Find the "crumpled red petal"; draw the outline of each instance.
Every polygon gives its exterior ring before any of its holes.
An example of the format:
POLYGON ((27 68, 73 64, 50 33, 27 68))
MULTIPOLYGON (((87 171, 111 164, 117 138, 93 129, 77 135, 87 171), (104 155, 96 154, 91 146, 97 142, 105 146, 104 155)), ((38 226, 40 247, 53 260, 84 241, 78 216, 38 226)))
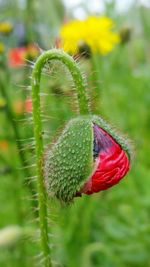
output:
POLYGON ((109 188, 118 183, 125 175, 128 172, 129 168, 129 160, 126 154, 119 144, 105 131, 103 129, 99 128, 99 129, 104 136, 103 137, 109 145, 105 150, 105 147, 101 150, 96 160, 96 168, 92 175, 80 191, 80 193, 88 194, 92 194, 109 188))

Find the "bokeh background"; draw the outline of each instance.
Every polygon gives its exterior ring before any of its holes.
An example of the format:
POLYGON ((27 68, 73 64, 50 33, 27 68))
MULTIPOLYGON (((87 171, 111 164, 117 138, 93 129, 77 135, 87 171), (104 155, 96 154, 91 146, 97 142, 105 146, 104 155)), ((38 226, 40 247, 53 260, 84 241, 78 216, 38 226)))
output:
MULTIPOLYGON (((80 198, 76 198, 73 204, 66 207, 53 200, 49 199, 48 207, 49 213, 49 230, 53 262, 53 266, 74 267, 141 267, 150 266, 150 171, 150 39, 150 1, 82 0, 45 0, 41 1, 29 0, 0 0, 0 7, 0 266, 13 267, 42 266, 42 256, 40 251, 39 242, 36 178, 35 173, 35 158, 32 117, 31 87, 30 87, 32 67, 38 55, 44 50, 60 46, 60 31, 64 24, 73 19, 84 19, 89 16, 106 16, 112 19, 115 25, 114 30, 120 37, 120 41, 109 53, 96 55, 96 65, 93 65, 93 55, 84 44, 81 50, 75 55, 87 80, 88 86, 87 90, 91 100, 91 108, 98 114, 102 116, 116 128, 119 132, 123 132, 133 145, 134 149, 131 170, 127 176, 117 185, 106 191, 90 196, 85 195, 80 198)), ((41 95, 42 113, 45 145, 56 139, 65 122, 76 114, 77 109, 72 82, 68 73, 61 64, 54 62, 45 67, 42 77, 41 86, 41 95)))

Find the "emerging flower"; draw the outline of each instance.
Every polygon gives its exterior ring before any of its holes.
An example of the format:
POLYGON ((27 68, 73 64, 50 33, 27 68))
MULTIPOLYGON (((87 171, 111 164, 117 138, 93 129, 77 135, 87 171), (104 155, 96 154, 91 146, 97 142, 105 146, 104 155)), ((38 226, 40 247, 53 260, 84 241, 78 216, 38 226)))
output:
POLYGON ((11 32, 13 28, 12 24, 8 22, 0 22, 0 33, 5 34, 7 34, 11 32))
POLYGON ((104 16, 100 17, 94 16, 90 16, 83 20, 73 20, 63 25, 60 30, 60 39, 61 47, 66 51, 72 53, 70 54, 75 54, 79 52, 80 48, 85 45, 89 46, 92 52, 94 53, 98 52, 103 55, 105 55, 111 52, 115 45, 119 43, 120 39, 118 34, 112 31, 114 25, 113 21, 109 18, 104 16))
POLYGON ((35 59, 38 56, 39 52, 37 47, 31 44, 24 47, 20 47, 12 48, 9 52, 9 56, 8 54, 9 60, 9 65, 13 67, 16 67, 26 63, 26 60, 31 60, 31 61, 35 59))
POLYGON ((65 128, 62 134, 58 140, 47 154, 45 159, 46 161, 44 169, 45 175, 46 185, 50 194, 55 196, 59 199, 69 203, 75 196, 81 196, 82 193, 87 194, 97 193, 102 190, 106 190, 119 182, 125 175, 128 172, 130 164, 130 148, 125 140, 118 135, 103 119, 94 115, 79 117, 70 121, 65 128))
POLYGON ((79 193, 90 194, 95 193, 109 188, 118 183, 125 175, 128 172, 129 168, 129 160, 125 152, 121 147, 108 133, 98 126, 99 125, 94 124, 93 128, 94 132, 94 144, 93 155, 95 162, 95 168, 91 176, 81 189, 79 193))

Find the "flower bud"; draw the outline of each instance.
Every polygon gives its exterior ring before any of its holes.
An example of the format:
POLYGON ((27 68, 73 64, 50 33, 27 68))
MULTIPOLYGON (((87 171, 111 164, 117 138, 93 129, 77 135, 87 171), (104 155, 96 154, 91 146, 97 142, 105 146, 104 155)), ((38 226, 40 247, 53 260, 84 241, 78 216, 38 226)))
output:
POLYGON ((61 135, 53 146, 50 151, 47 152, 45 159, 44 170, 47 189, 51 196, 55 196, 59 199, 65 202, 69 202, 76 196, 80 196, 82 193, 87 194, 91 194, 107 189, 120 181, 125 175, 128 172, 130 163, 130 150, 126 142, 106 123, 100 117, 93 115, 88 116, 83 116, 75 118, 68 123, 61 135))
POLYGON ((127 27, 123 27, 120 31, 120 38, 121 42, 120 40, 121 44, 125 44, 129 42, 130 41, 132 32, 131 28, 127 27))

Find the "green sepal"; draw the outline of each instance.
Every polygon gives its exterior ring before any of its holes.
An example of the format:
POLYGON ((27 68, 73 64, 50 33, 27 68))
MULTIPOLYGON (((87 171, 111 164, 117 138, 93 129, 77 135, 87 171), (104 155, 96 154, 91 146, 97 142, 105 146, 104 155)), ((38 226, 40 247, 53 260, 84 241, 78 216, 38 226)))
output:
POLYGON ((46 154, 46 160, 44 169, 46 182, 46 186, 49 194, 56 197, 60 200, 66 202, 70 202, 76 194, 81 188, 85 181, 90 175, 92 171, 93 167, 93 130, 92 123, 91 119, 87 116, 83 116, 75 118, 69 121, 61 135, 50 151, 46 154))

